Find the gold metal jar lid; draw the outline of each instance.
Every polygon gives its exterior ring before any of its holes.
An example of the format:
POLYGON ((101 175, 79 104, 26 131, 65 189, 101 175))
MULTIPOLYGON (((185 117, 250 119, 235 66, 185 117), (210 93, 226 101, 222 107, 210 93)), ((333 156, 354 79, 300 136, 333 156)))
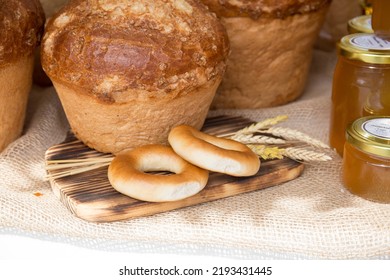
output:
POLYGON ((346 140, 351 144, 361 150, 368 153, 379 156, 383 157, 390 158, 390 116, 371 116, 367 117, 363 117, 356 120, 350 125, 348 127, 346 133, 346 140))
POLYGON ((348 31, 350 34, 357 33, 374 33, 371 23, 371 15, 362 15, 364 16, 359 16, 352 19, 348 21, 348 31))
POLYGON ((390 64, 390 41, 385 40, 376 36, 373 34, 359 33, 351 34, 343 37, 338 44, 338 50, 340 55, 354 60, 359 60, 367 63, 378 64, 390 64))

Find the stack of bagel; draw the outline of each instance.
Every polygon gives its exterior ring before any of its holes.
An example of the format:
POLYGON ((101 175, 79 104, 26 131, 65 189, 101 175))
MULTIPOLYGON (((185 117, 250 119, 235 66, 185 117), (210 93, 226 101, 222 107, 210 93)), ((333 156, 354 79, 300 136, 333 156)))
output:
POLYGON ((167 138, 171 147, 160 145, 145 145, 117 155, 111 163, 108 170, 108 177, 111 184, 117 191, 134 198, 146 201, 155 202, 173 201, 186 198, 200 192, 207 184, 209 171, 222 173, 237 177, 252 176, 258 172, 260 167, 260 161, 257 155, 245 145, 233 140, 220 138, 203 133, 190 126, 181 125, 172 129, 167 138), (149 171, 169 171, 175 174, 169 176, 148 174, 149 171))

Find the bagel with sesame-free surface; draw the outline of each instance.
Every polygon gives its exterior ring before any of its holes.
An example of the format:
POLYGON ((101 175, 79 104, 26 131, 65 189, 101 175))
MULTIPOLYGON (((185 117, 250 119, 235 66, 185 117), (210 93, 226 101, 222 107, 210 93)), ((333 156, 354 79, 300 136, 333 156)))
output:
POLYGON ((236 141, 228 139, 216 137, 199 131, 192 127, 185 125, 181 125, 172 129, 169 135, 168 140, 174 151, 183 158, 192 164, 211 171, 223 173, 238 177, 255 175, 258 171, 260 167, 260 161, 257 155, 245 145, 236 141))
POLYGON ((146 145, 129 151, 118 154, 111 163, 108 170, 108 177, 111 184, 117 191, 133 198, 145 201, 154 202, 174 201, 183 199, 193 195, 199 192, 206 186, 208 179, 208 171, 195 166, 186 161, 176 154, 170 147, 162 145, 146 145), (172 175, 152 174, 146 173, 152 171, 168 171, 176 173, 172 175))

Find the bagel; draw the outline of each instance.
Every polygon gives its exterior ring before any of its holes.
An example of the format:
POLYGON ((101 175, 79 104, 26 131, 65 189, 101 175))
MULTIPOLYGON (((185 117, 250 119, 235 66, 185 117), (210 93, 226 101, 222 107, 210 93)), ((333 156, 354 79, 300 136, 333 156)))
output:
POLYGON ((122 152, 115 157, 108 168, 108 178, 112 186, 119 192, 123 194, 140 200, 154 202, 174 201, 186 198, 195 194, 202 190, 205 186, 208 180, 208 171, 192 165, 176 154, 171 147, 160 145, 145 145, 127 152, 122 152), (171 175, 152 174, 144 173, 152 171, 169 171, 175 173, 171 175))
POLYGON ((181 125, 172 129, 168 137, 168 141, 176 153, 189 162, 195 165, 208 170, 227 174, 238 177, 245 176, 251 176, 257 173, 260 167, 260 161, 257 155, 249 149, 246 145, 230 139, 220 138, 203 133, 190 126, 185 125, 181 125))

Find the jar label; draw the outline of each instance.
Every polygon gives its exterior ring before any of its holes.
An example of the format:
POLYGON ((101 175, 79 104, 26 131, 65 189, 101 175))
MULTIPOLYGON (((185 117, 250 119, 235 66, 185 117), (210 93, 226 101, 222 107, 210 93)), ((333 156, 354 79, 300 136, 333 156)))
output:
POLYGON ((351 44, 357 47, 373 50, 390 50, 390 41, 385 40, 374 35, 366 34, 368 35, 353 37, 349 40, 351 44))
POLYGON ((376 119, 372 119, 367 121, 362 124, 362 129, 367 132, 375 136, 386 139, 386 140, 390 140, 390 118, 378 118, 376 119))

